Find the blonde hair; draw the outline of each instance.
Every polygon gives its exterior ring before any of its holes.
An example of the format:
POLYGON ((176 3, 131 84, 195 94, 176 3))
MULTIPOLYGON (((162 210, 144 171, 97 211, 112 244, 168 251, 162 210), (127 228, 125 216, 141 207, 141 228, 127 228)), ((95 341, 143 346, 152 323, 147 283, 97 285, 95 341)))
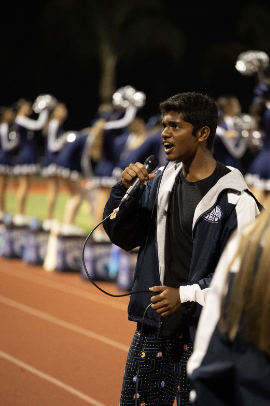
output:
POLYGON ((92 134, 94 138, 91 146, 90 155, 91 159, 95 162, 97 162, 101 159, 104 140, 104 128, 106 121, 103 119, 99 119, 99 120, 95 122, 95 123, 91 129, 91 134, 92 134))
POLYGON ((243 329, 245 340, 251 343, 268 354, 270 354, 270 210, 264 210, 256 220, 248 233, 243 235, 240 242, 239 248, 228 269, 228 276, 226 285, 227 287, 230 273, 230 267, 237 257, 240 258, 240 269, 234 276, 231 288, 228 294, 224 292, 221 308, 221 314, 219 326, 221 332, 227 334, 232 341, 238 332, 241 324, 241 333, 243 329))

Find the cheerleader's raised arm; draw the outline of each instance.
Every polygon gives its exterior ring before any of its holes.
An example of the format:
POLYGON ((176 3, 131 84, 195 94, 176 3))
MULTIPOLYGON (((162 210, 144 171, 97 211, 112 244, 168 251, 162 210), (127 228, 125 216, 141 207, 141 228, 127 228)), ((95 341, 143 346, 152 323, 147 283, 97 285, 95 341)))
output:
POLYGON ((45 108, 45 109, 41 111, 37 120, 34 120, 28 117, 19 115, 15 118, 15 123, 29 130, 36 131, 41 130, 45 125, 49 115, 49 109, 45 108))

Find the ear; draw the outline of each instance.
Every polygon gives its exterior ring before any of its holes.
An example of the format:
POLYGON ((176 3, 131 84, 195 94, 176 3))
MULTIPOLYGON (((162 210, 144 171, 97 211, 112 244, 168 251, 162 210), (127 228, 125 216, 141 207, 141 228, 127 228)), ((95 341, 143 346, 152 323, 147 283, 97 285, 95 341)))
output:
POLYGON ((207 126, 206 126, 202 127, 202 128, 198 130, 197 135, 198 138, 197 138, 199 142, 203 142, 206 141, 210 134, 210 128, 207 126))

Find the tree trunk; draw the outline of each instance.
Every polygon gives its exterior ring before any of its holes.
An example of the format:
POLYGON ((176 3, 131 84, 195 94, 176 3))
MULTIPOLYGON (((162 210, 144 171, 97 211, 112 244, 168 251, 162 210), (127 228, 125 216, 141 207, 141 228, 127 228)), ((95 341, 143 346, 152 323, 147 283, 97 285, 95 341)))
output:
POLYGON ((101 66, 101 76, 99 88, 99 94, 101 103, 111 103, 112 99, 112 96, 116 89, 116 72, 117 56, 112 50, 107 47, 102 47, 100 62, 101 66))

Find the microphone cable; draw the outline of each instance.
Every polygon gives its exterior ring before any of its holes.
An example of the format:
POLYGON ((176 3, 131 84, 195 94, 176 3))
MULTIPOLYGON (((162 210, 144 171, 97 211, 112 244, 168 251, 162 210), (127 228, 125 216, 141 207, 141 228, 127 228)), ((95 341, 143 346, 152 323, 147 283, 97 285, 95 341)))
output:
MULTIPOLYGON (((137 177, 132 185, 129 187, 117 208, 113 210, 113 212, 105 218, 98 224, 92 230, 87 237, 83 245, 82 252, 82 262, 84 270, 88 278, 93 285, 102 292, 107 295, 113 297, 121 297, 128 296, 139 293, 149 293, 149 290, 136 291, 127 293, 125 294, 115 295, 108 292, 99 287, 93 280, 90 275, 87 269, 84 258, 84 253, 86 245, 89 239, 98 226, 105 222, 109 217, 112 221, 115 218, 121 207, 128 199, 132 197, 134 193, 140 185, 140 181, 138 177, 137 177)), ((152 155, 145 160, 144 165, 146 169, 148 174, 152 172, 157 166, 159 162, 159 160, 156 156, 152 155)))
POLYGON ((98 227, 109 218, 112 216, 117 209, 115 209, 112 213, 105 218, 93 228, 91 232, 89 233, 84 242, 82 250, 82 262, 84 270, 90 282, 99 290, 105 294, 111 297, 122 297, 129 296, 134 294, 143 293, 154 293, 147 290, 135 291, 123 294, 115 295, 117 294, 112 294, 106 291, 96 284, 92 278, 91 277, 87 269, 84 257, 85 255, 85 248, 89 239, 97 228, 98 227))

